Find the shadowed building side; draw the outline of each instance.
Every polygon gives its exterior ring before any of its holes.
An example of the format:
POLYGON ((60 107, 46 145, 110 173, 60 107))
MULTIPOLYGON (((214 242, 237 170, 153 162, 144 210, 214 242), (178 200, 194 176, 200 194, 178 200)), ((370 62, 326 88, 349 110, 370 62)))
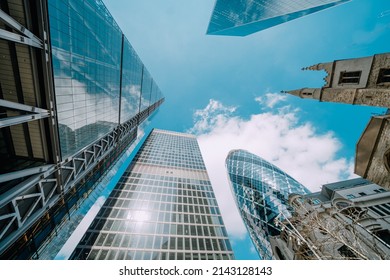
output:
POLYGON ((390 115, 372 117, 356 146, 355 169, 355 173, 362 177, 367 179, 389 190, 390 190, 390 115))

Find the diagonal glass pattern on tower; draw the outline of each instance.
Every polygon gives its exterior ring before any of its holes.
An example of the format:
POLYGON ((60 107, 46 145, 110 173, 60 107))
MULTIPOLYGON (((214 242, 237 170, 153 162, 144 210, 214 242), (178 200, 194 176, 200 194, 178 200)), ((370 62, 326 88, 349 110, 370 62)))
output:
POLYGON ((233 150, 229 154, 226 160, 226 164, 231 188, 238 208, 257 251, 262 259, 273 259, 272 249, 269 240, 269 236, 279 235, 280 231, 275 222, 275 218, 281 215, 289 218, 290 214, 288 203, 288 196, 293 193, 300 194, 306 194, 310 192, 302 185, 277 167, 259 157, 244 150, 233 150))
POLYGON ((216 0, 215 5, 206 34, 213 35, 245 36, 300 17, 346 2, 351 0, 302 0, 298 1, 294 0, 239 0, 235 1, 227 0, 216 0))
POLYGON ((154 129, 149 135, 126 171, 103 206, 73 253, 70 259, 102 259, 169 260, 197 260, 234 259, 233 253, 222 218, 195 136, 187 134, 154 129))

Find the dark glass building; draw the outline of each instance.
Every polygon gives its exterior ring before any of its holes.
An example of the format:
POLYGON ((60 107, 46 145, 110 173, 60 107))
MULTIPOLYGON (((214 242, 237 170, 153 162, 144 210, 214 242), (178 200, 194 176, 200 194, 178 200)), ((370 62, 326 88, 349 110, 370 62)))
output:
POLYGON ((39 258, 39 249, 58 228, 71 218, 72 214, 95 187, 98 180, 102 178, 138 137, 138 126, 151 116, 164 100, 158 87, 117 24, 101 0, 78 1, 74 0, 1 0, 0 5, 0 54, 2 58, 0 84, 0 259, 19 259, 39 258))
POLYGON ((271 246, 269 240, 269 236, 280 235, 280 228, 275 224, 275 218, 279 216, 284 217, 290 217, 290 213, 288 203, 288 196, 293 193, 296 194, 306 194, 310 192, 307 189, 287 174, 274 165, 255 155, 243 150, 233 150, 229 154, 226 160, 226 165, 231 187, 236 203, 241 215, 259 255, 263 259, 274 259, 271 246))
POLYGON ((75 259, 123 259, 146 260, 216 260, 221 259, 228 260, 234 258, 232 250, 217 202, 195 136, 187 134, 154 129, 148 136, 132 162, 95 218, 70 258, 75 259))
POLYGON ((245 36, 300 17, 329 8, 342 3, 350 1, 350 0, 265 0, 241 0, 237 1, 225 0, 216 0, 215 6, 211 16, 210 22, 208 27, 207 34, 214 35, 245 36))

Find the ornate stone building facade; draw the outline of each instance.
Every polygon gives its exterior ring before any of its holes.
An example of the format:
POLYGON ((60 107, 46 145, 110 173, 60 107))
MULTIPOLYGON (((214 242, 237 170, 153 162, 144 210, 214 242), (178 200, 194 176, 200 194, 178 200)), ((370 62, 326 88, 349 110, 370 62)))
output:
MULTIPOLYGON (((390 108, 390 53, 384 53, 367 57, 343 60, 339 60, 327 63, 320 63, 310 67, 304 68, 304 70, 324 70, 328 74, 325 78, 325 85, 321 88, 304 88, 285 92, 299 97, 309 99, 316 99, 320 101, 344 103, 358 105, 364 105, 390 108)), ((373 116, 368 124, 356 146, 355 173, 385 188, 390 189, 390 128, 389 124, 390 112, 388 109, 387 113, 381 116, 373 116)))
POLYGON ((295 211, 292 218, 285 219, 279 223, 282 229, 280 235, 271 237, 272 250, 276 259, 390 259, 390 192, 364 179, 359 178, 323 185, 321 192, 304 195, 290 195, 289 203, 295 211))
POLYGON ((304 88, 296 90, 287 91, 287 93, 303 98, 316 99, 320 101, 344 103, 358 105, 366 105, 390 108, 390 53, 385 53, 367 57, 343 60, 338 60, 327 63, 321 63, 308 67, 302 69, 305 70, 324 70, 328 74, 324 79, 326 84, 321 88, 304 88))

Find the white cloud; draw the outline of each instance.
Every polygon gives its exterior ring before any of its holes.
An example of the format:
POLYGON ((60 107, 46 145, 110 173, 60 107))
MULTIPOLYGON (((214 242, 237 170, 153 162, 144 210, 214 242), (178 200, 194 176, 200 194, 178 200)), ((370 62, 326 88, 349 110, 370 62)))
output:
POLYGON ((225 159, 229 151, 233 149, 245 149, 267 160, 276 165, 313 191, 319 191, 322 184, 333 182, 351 177, 352 160, 336 156, 342 145, 331 131, 321 135, 317 132, 312 124, 298 122, 298 116, 299 110, 286 106, 276 109, 276 113, 266 112, 251 115, 249 119, 244 119, 234 114, 236 108, 224 106, 220 101, 211 100, 204 110, 197 110, 194 115, 194 125, 190 132, 197 134, 199 143, 211 181, 213 186, 230 236, 234 238, 243 238, 246 231, 232 196, 225 167, 225 159))
POLYGON ((256 97, 255 100, 256 101, 267 106, 268 108, 272 108, 277 104, 281 102, 286 101, 287 97, 288 96, 284 94, 284 95, 277 93, 267 93, 263 96, 265 97, 256 97))

